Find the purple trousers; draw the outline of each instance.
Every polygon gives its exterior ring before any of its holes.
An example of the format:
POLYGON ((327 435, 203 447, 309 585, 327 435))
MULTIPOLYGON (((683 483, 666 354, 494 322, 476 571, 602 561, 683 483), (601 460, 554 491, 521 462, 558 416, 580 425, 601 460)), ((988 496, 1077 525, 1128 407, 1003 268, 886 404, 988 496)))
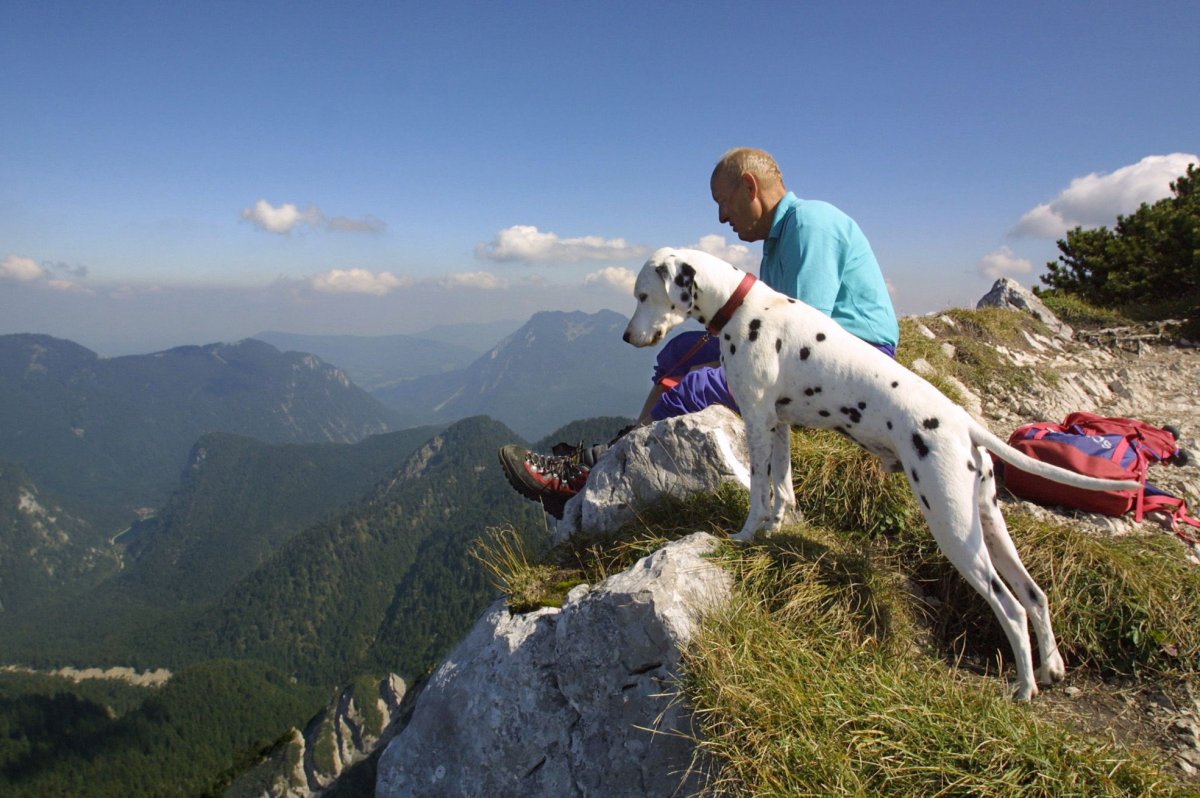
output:
MULTIPOLYGON (((698 411, 715 404, 721 404, 740 412, 730 392, 723 368, 705 365, 720 361, 720 341, 714 335, 693 351, 706 332, 684 332, 670 339, 658 356, 653 380, 657 384, 664 376, 679 382, 665 391, 651 411, 652 419, 659 420, 698 411)), ((895 347, 885 344, 871 344, 891 357, 895 358, 895 347)))

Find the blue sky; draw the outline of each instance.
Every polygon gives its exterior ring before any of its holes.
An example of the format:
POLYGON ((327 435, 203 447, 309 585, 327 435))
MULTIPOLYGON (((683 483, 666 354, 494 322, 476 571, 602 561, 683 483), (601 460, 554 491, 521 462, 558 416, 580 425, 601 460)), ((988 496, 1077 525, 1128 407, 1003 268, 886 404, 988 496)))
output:
POLYGON ((1200 110, 1194 100, 1194 75, 1200 74, 1193 3, 1062 3, 683 3, 35 2, 0 0, 0 332, 44 332, 111 355, 240 338, 262 330, 365 335, 415 332, 437 324, 524 318, 541 309, 633 310, 627 283, 648 252, 660 246, 701 246, 756 267, 761 245, 742 246, 718 221, 707 183, 714 161, 731 146, 758 146, 773 152, 797 195, 833 202, 856 218, 869 236, 903 315, 973 304, 1001 273, 1032 286, 1068 226, 1104 224, 1168 193, 1167 185, 1200 150, 1200 110))

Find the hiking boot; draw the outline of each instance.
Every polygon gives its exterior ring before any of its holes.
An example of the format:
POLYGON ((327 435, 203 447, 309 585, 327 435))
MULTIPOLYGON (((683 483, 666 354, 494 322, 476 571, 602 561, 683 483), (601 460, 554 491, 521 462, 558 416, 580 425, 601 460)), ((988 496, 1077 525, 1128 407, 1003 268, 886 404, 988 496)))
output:
POLYGON ((611 448, 611 444, 595 444, 590 446, 561 442, 554 445, 551 450, 554 456, 566 458, 572 463, 583 466, 589 469, 595 466, 597 460, 604 452, 611 448))
POLYGON ((569 456, 549 456, 540 454, 516 445, 506 445, 499 450, 499 459, 506 477, 511 486, 528 499, 540 502, 548 513, 561 521, 566 501, 581 490, 587 479, 590 470, 569 456))

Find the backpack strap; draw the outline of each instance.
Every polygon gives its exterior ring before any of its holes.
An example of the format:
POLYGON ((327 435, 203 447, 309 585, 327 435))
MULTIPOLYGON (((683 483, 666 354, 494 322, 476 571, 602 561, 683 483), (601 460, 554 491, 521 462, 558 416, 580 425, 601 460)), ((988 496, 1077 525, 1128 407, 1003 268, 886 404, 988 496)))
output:
POLYGON ((1194 545, 1200 544, 1196 534, 1185 529, 1181 529, 1179 525, 1184 524, 1200 531, 1200 519, 1193 518, 1189 513, 1185 502, 1182 498, 1161 494, 1154 494, 1146 495, 1143 490, 1141 503, 1143 512, 1162 512, 1170 518, 1172 531, 1185 542, 1194 545))

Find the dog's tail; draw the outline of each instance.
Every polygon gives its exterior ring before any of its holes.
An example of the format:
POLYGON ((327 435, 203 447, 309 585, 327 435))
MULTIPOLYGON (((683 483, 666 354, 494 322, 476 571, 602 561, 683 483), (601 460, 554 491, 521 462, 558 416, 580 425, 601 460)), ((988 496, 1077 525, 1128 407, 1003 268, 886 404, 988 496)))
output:
POLYGON ((972 420, 970 424, 970 436, 973 443, 986 449, 1004 461, 1017 467, 1026 472, 1073 487, 1089 490, 1103 491, 1116 490, 1140 490, 1142 486, 1135 481, 1101 479, 1080 474, 1033 458, 1015 449, 981 425, 972 420))

